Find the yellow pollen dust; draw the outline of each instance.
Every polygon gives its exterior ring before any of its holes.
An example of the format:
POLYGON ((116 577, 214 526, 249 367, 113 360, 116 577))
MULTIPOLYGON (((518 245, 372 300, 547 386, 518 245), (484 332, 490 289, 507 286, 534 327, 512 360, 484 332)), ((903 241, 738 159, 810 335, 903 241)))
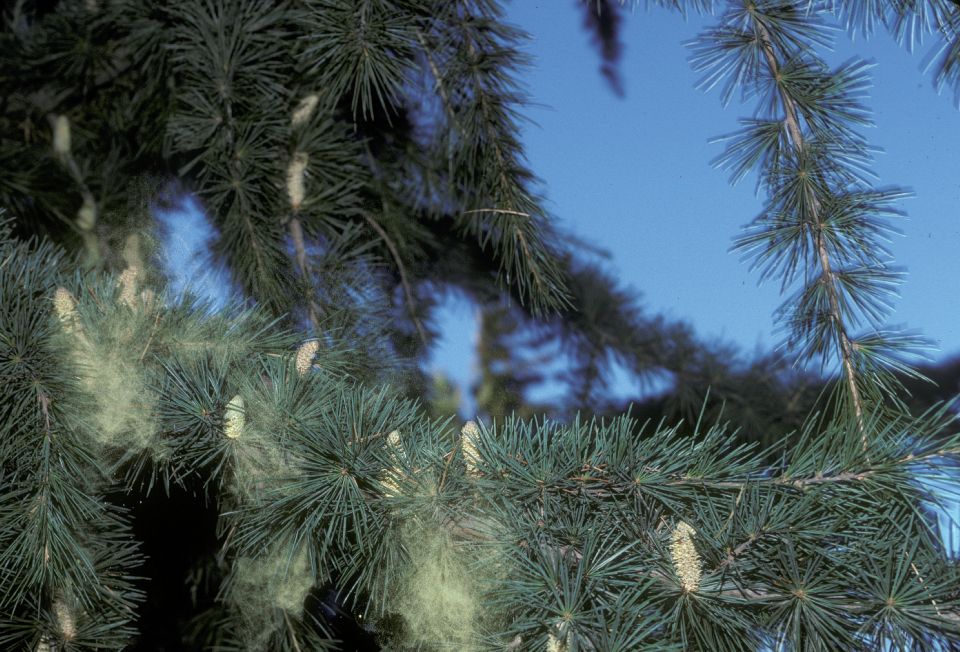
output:
POLYGON ((557 637, 551 632, 548 635, 547 652, 565 652, 565 648, 557 637))
MULTIPOLYGON (((547 652, 568 652, 572 647, 572 631, 568 629, 565 640, 560 638, 552 631, 548 632, 547 652)), ((559 635, 560 632, 560 624, 559 623, 554 627, 559 635)))
POLYGON ((90 197, 85 197, 82 206, 77 212, 76 223, 79 228, 84 231, 91 231, 95 226, 97 218, 97 209, 94 200, 90 197))
MULTIPOLYGON (((395 478, 399 476, 400 472, 396 465, 393 468, 384 470, 379 479, 384 488, 384 495, 387 497, 394 497, 400 494, 400 488, 395 478)), ((405 455, 399 431, 394 430, 387 436, 386 441, 389 454, 389 457, 395 461, 399 461, 399 456, 405 455)))
POLYGON ((401 439, 400 434, 398 430, 392 430, 387 437, 387 442, 389 446, 396 450, 400 449, 401 443, 401 439))

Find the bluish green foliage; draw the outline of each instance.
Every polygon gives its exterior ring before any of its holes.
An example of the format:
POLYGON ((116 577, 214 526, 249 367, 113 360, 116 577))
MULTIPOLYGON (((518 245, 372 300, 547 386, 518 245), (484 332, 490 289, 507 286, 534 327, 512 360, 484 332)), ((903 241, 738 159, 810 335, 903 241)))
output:
POLYGON ((879 401, 895 400, 901 387, 893 372, 916 373, 900 359, 921 349, 925 342, 917 336, 884 328, 902 273, 893 266, 885 243, 894 230, 890 220, 901 215, 893 203, 907 194, 898 188, 873 188, 869 169, 870 147, 856 129, 871 124, 864 100, 869 83, 867 63, 853 60, 832 70, 818 53, 832 44, 827 8, 823 4, 744 0, 730 3, 717 24, 692 44, 692 67, 702 74, 700 85, 707 90, 720 86, 724 103, 735 93, 759 101, 754 118, 744 121, 742 130, 726 137, 726 149, 715 163, 730 171, 734 183, 753 171, 767 198, 762 213, 747 226, 735 245, 764 278, 779 280, 782 290, 794 290, 777 312, 797 359, 842 367, 842 400, 860 417, 879 401))
MULTIPOLYGON (((577 244, 560 238, 535 194, 518 135, 522 34, 505 23, 494 0, 371 0, 111 2, 17 3, 3 18, 0 79, 12 89, 3 95, 0 201, 15 210, 15 220, 0 222, 0 645, 14 649, 120 649, 134 642, 152 584, 136 576, 143 560, 134 535, 156 515, 130 502, 180 491, 207 505, 215 523, 163 533, 161 545, 196 549, 192 536, 210 539, 185 576, 189 623, 175 622, 174 645, 208 649, 297 651, 335 648, 345 620, 364 625, 381 646, 394 649, 695 650, 935 648, 960 636, 960 575, 926 509, 932 498, 915 480, 937 478, 960 451, 955 419, 948 406, 909 417, 899 399, 896 373, 917 376, 896 357, 910 339, 877 332, 897 277, 882 243, 901 191, 873 188, 866 170, 870 149, 860 135, 867 66, 855 61, 831 71, 816 52, 829 43, 829 19, 866 32, 881 22, 906 39, 933 28, 954 44, 956 3, 732 2, 693 53, 706 85, 760 99, 759 109, 719 160, 738 179, 755 170, 768 205, 739 241, 764 273, 797 290, 782 313, 799 357, 838 362, 845 402, 806 415, 810 392, 786 381, 778 362, 737 370, 723 350, 704 350, 683 325, 645 317, 635 296, 577 255, 577 244), (436 285, 457 287, 489 307, 506 296, 517 300, 488 342, 535 316, 540 343, 553 343, 577 365, 563 422, 502 417, 480 425, 436 417, 389 382, 429 346, 436 285), (232 273, 238 295, 219 314, 196 298, 168 296, 149 261, 117 244, 150 224, 124 194, 143 173, 180 175, 202 200, 220 234, 216 252, 232 273), (573 413, 602 400, 595 389, 617 362, 633 372, 667 371, 676 383, 654 420, 581 418, 573 413), (777 418, 803 427, 767 449, 740 443, 736 427, 767 431, 777 418), (700 400, 710 386, 733 405, 728 426, 700 400)), ((955 83, 954 50, 942 54, 938 84, 955 83)), ((649 5, 706 12, 722 3, 659 1, 649 5)), ((511 358, 491 345, 490 369, 511 358)), ((504 372, 489 384, 509 388, 504 372)))

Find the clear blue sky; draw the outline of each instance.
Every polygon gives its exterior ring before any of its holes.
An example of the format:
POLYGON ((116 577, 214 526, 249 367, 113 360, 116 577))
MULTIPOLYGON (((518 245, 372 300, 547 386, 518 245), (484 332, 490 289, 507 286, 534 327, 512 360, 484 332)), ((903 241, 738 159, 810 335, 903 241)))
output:
MULTIPOLYGON (((777 284, 757 286, 758 276, 728 250, 734 237, 763 207, 751 176, 732 188, 725 174, 709 165, 723 147, 708 141, 737 129, 739 118, 751 115, 753 104, 721 106, 719 94, 699 92, 684 43, 714 21, 710 17, 682 16, 663 10, 624 10, 622 75, 627 95, 617 98, 599 73, 600 60, 581 24, 580 0, 516 1, 508 4, 507 18, 532 35, 526 48, 534 63, 524 78, 532 104, 522 111, 533 123, 524 125, 523 140, 532 170, 541 178, 548 209, 564 227, 612 253, 612 265, 622 280, 643 293, 646 310, 691 322, 700 336, 735 342, 748 353, 760 346, 769 350, 779 342, 771 315, 781 301, 777 284)), ((865 42, 838 32, 830 63, 840 63, 856 56, 875 62, 870 102, 876 127, 863 132, 872 145, 883 149, 873 166, 881 186, 904 186, 916 194, 899 205, 909 216, 897 225, 904 234, 890 245, 896 263, 909 271, 891 322, 919 330, 938 344, 937 358, 960 353, 960 117, 948 93, 938 97, 922 67, 926 46, 910 54, 882 31, 865 42)), ((444 341, 430 363, 450 373, 463 387, 470 384, 475 319, 468 305, 452 301, 444 312, 444 341)))

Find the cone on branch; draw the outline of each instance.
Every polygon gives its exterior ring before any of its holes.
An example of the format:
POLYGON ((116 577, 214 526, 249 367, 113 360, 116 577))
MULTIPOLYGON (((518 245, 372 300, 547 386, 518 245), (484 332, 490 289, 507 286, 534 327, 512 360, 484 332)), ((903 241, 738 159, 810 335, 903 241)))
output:
POLYGON ((467 421, 461 430, 461 446, 467 473, 470 477, 479 475, 478 464, 480 460, 480 456, 476 444, 480 435, 480 431, 478 425, 473 421, 467 421))
POLYGON ((319 341, 315 339, 305 341, 298 347, 295 359, 295 368, 299 376, 304 376, 309 372, 312 367, 314 359, 319 349, 319 341))
POLYGON ((238 394, 231 398, 224 411, 224 436, 230 439, 237 439, 241 437, 245 424, 245 418, 244 399, 238 394))
POLYGON ((684 521, 679 521, 671 533, 670 553, 675 572, 684 591, 689 592, 696 592, 699 587, 702 569, 702 562, 694 544, 693 539, 696 533, 694 529, 684 521))

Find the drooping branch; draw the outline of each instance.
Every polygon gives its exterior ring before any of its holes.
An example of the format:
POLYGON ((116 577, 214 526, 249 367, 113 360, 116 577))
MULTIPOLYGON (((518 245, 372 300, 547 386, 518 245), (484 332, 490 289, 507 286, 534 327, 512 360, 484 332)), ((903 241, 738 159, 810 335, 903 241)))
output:
POLYGON ((570 306, 570 297, 558 258, 550 246, 545 215, 536 198, 531 196, 525 185, 532 177, 518 154, 521 150, 514 121, 514 106, 524 101, 511 74, 523 61, 513 42, 520 37, 514 30, 499 23, 496 9, 484 3, 461 0, 447 5, 417 36, 447 121, 444 137, 450 145, 444 155, 450 167, 450 189, 457 205, 457 220, 461 232, 476 237, 483 249, 491 248, 499 259, 500 271, 507 285, 517 289, 521 303, 528 303, 534 313, 544 313, 570 306), (488 61, 499 61, 497 66, 489 66, 488 61))
MULTIPOLYGON (((864 422, 864 411, 863 400, 857 384, 857 376, 854 363, 855 347, 848 334, 841 313, 836 280, 824 237, 824 228, 821 203, 815 194, 811 193, 810 200, 811 225, 814 243, 821 268, 820 281, 828 296, 830 311, 830 318, 833 322, 839 342, 841 360, 848 390, 849 390, 861 436, 863 448, 867 446, 864 422)), ((771 77, 778 83, 781 77, 780 68, 769 31, 755 11, 751 12, 756 37, 765 56, 771 77)), ((799 156, 805 145, 796 107, 791 96, 780 87, 779 93, 784 109, 784 120, 794 148, 799 156)))

